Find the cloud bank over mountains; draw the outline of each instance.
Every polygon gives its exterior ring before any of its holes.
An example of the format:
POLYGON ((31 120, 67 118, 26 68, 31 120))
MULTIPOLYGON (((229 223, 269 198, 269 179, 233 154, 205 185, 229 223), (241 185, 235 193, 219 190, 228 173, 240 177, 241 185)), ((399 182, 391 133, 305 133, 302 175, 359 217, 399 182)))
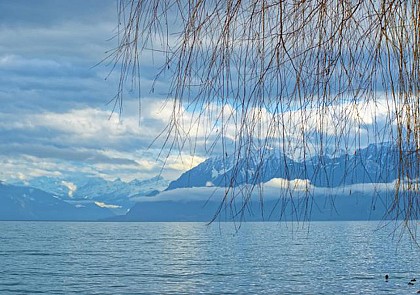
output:
MULTIPOLYGON (((0 203, 10 209, 0 213, 0 219, 44 220, 54 218, 61 220, 59 212, 63 210, 68 215, 62 215, 68 221, 74 213, 74 220, 94 220, 103 218, 116 221, 209 221, 215 218, 226 221, 295 220, 350 220, 393 219, 398 218, 395 211, 389 211, 395 200, 397 172, 391 160, 398 156, 398 151, 390 142, 377 145, 371 145, 365 149, 357 150, 356 154, 324 159, 309 159, 305 162, 297 162, 271 150, 272 156, 264 163, 265 167, 253 166, 248 158, 239 168, 234 162, 219 156, 208 159, 186 172, 170 183, 160 176, 154 177, 147 180, 133 180, 127 183, 119 179, 109 181, 102 178, 94 178, 75 175, 71 178, 51 177, 42 176, 26 181, 17 182, 12 185, 0 184, 0 203), (346 167, 358 173, 346 175, 346 167), (278 163, 287 161, 286 169, 278 163), (304 171, 306 178, 300 177, 304 171), (341 179, 345 175, 349 179, 341 179), (51 211, 50 215, 43 211, 51 211)), ((410 197, 400 194, 397 203, 402 207, 411 201, 410 197)))

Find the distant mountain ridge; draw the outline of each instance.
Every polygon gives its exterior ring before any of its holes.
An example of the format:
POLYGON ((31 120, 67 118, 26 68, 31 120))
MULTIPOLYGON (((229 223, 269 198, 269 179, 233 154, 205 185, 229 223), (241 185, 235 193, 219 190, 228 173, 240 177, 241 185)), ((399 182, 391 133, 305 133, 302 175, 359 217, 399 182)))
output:
POLYGON ((151 196, 156 195, 167 187, 169 182, 159 175, 152 178, 143 180, 135 179, 129 182, 125 182, 118 178, 112 181, 109 181, 99 177, 86 177, 82 175, 77 177, 49 177, 47 176, 37 177, 23 183, 23 181, 12 183, 16 185, 24 185, 40 189, 47 192, 58 196, 64 200, 74 202, 83 201, 100 202, 115 207, 120 207, 126 210, 132 206, 135 202, 135 198, 151 196))
POLYGON ((261 163, 258 157, 249 159, 243 158, 237 159, 236 166, 233 156, 210 158, 183 174, 176 180, 170 183, 167 190, 182 188, 213 186, 220 187, 234 187, 245 184, 253 184, 264 183, 274 178, 282 178, 287 180, 308 179, 312 185, 319 187, 335 187, 363 183, 390 183, 398 177, 398 168, 400 156, 400 150, 390 143, 382 143, 380 144, 372 144, 365 148, 356 150, 353 154, 346 154, 336 157, 331 157, 326 155, 313 157, 303 161, 297 161, 288 157, 278 150, 267 150, 261 163))
MULTIPOLYGON (((395 200, 395 189, 393 182, 399 177, 401 157, 411 162, 416 155, 409 150, 402 151, 391 143, 372 144, 349 154, 342 154, 335 157, 328 155, 312 157, 302 161, 294 160, 280 152, 273 149, 267 150, 261 162, 258 157, 246 159, 242 158, 236 159, 231 156, 212 157, 184 173, 153 201, 144 200, 139 202, 124 216, 118 216, 110 219, 128 221, 210 221, 220 209, 221 214, 217 216, 217 220, 245 220, 250 221, 277 220, 302 220, 306 218, 323 221, 348 220, 376 220, 405 218, 389 210, 395 200), (305 194, 305 190, 293 189, 289 192, 282 186, 269 181, 278 178, 286 180, 308 180, 311 186, 309 195, 305 194), (263 207, 257 191, 251 192, 246 208, 240 212, 236 211, 244 205, 242 193, 250 184, 268 183, 263 192, 263 207), (225 187, 238 187, 238 198, 231 199, 229 194, 227 203, 222 203, 225 197, 225 187)), ((417 179, 419 171, 413 168, 407 173, 417 179)), ((408 200, 402 194, 398 200, 401 206, 408 200)))
MULTIPOLYGON (((394 196, 392 183, 399 175, 401 157, 409 161, 417 155, 409 151, 401 151, 391 143, 372 144, 365 148, 356 150, 352 153, 333 157, 329 155, 313 157, 302 161, 295 160, 274 149, 267 149, 261 162, 259 151, 255 153, 256 157, 236 159, 232 156, 211 157, 197 166, 185 172, 171 183, 159 176, 150 179, 125 182, 120 179, 110 181, 97 177, 87 177, 80 175, 69 177, 38 177, 24 183, 6 184, 0 181, 0 220, 95 220, 102 219, 128 221, 209 221, 220 206, 220 201, 223 197, 224 187, 235 187, 268 182, 273 179, 298 180, 307 180, 317 193, 314 200, 321 205, 327 203, 331 197, 323 193, 332 188, 339 188, 332 194, 338 198, 334 205, 338 212, 316 207, 313 214, 314 220, 356 220, 379 219, 387 215, 389 202, 394 196), (353 187, 343 191, 341 187, 364 184, 368 187, 374 187, 376 183, 387 183, 379 190, 360 190, 352 192, 353 187), (222 187, 215 195, 215 189, 210 187, 222 187)), ((278 182, 267 184, 271 191, 271 197, 264 200, 265 215, 270 216, 269 208, 275 209, 278 203, 278 182)), ((250 203, 250 211, 259 212, 259 201, 250 203)), ((245 219, 250 220, 263 220, 258 216, 251 214, 245 219)), ((419 171, 413 166, 414 171, 409 171, 409 175, 418 176, 419 171)), ((294 193, 298 200, 304 200, 298 191, 294 193)), ((281 215, 277 216, 273 215, 271 220, 281 219, 281 215)), ((284 207, 292 212, 291 204, 284 207)))
POLYGON ((74 205, 62 200, 57 196, 35 188, 26 186, 17 186, 0 183, 0 220, 59 220, 63 221, 68 220, 96 220, 110 217, 114 215, 109 209, 100 207, 92 203, 80 204, 74 205))

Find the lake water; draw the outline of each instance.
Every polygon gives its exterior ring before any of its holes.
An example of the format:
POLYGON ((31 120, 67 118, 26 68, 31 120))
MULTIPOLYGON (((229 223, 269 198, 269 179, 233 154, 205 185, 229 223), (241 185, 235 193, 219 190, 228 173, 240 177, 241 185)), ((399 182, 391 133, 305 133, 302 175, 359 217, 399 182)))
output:
POLYGON ((216 223, 209 226, 203 223, 76 223, 54 222, 0 222, 0 294, 415 294, 420 288, 420 250, 407 238, 399 239, 388 234, 395 232, 392 224, 386 229, 378 229, 379 222, 311 222, 303 227, 293 223, 246 223, 236 232, 233 223, 216 223), (415 276, 417 280, 413 287, 407 284, 415 276), (390 274, 390 280, 385 283, 384 274, 390 274))

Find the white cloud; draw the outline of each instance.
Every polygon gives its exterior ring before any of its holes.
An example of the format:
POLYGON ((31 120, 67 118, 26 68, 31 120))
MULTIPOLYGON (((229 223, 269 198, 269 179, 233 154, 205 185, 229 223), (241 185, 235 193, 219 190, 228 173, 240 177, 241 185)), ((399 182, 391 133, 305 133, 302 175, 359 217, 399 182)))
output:
MULTIPOLYGON (((12 115, 4 115, 5 120, 0 120, 0 131, 19 138, 19 134, 32 140, 14 144, 13 136, 8 144, 9 158, 20 153, 27 155, 17 160, 21 164, 3 172, 2 177, 6 179, 17 173, 27 173, 26 177, 62 173, 65 168, 76 172, 81 166, 90 171, 89 173, 105 175, 110 180, 122 175, 126 179, 133 179, 128 175, 159 175, 165 161, 163 174, 172 179, 176 178, 183 172, 194 167, 205 160, 205 147, 211 140, 205 126, 197 127, 197 133, 191 134, 190 146, 186 145, 180 156, 176 150, 169 154, 164 150, 159 161, 159 155, 165 138, 158 139, 155 144, 156 149, 146 149, 168 122, 173 107, 169 104, 165 105, 161 100, 145 99, 143 103, 142 120, 139 125, 137 102, 131 100, 129 110, 121 122, 116 115, 109 119, 110 111, 89 107, 78 109, 71 109, 65 112, 43 112, 36 114, 22 114, 18 120, 14 120, 12 115), (40 156, 44 157, 37 165, 33 165, 29 157, 35 157, 38 162, 40 156), (23 166, 26 159, 28 167, 34 167, 30 173, 23 166), (63 165, 63 161, 80 161, 76 167, 74 162, 63 165), (188 153, 192 145, 195 150, 188 153), (52 157, 49 161, 44 158, 52 157), (16 169, 21 165, 21 169, 16 169)), ((340 125, 354 124, 358 119, 370 124, 377 122, 385 122, 389 112, 383 101, 356 106, 348 104, 330 108, 328 125, 332 136, 341 129, 340 125), (340 120, 331 114, 347 111, 351 122, 340 120)), ((307 118, 305 127, 307 132, 317 128, 316 110, 290 111, 283 114, 288 123, 284 126, 286 135, 292 138, 301 135, 298 126, 303 123, 301 116, 307 118)), ((257 123, 266 126, 274 115, 267 110, 253 110, 257 123)), ((198 122, 193 114, 184 111, 186 126, 192 130, 198 122)), ((231 114, 235 112, 232 106, 226 105, 222 107, 213 105, 208 107, 216 112, 221 111, 231 114)), ((281 182, 268 185, 295 187, 299 190, 307 184, 297 183, 285 183, 281 182)), ((230 118, 226 129, 233 138, 238 127, 230 118)), ((292 148, 298 155, 299 147, 299 139, 290 142, 292 148)), ((210 120, 213 115, 208 114, 200 120, 210 120)), ((313 145, 307 149, 317 149, 313 145)), ((274 132, 272 136, 281 136, 274 132)), ((215 136, 218 132, 213 129, 215 136)))
POLYGON ((309 180, 305 179, 299 179, 289 180, 281 178, 274 178, 264 184, 265 187, 279 188, 284 189, 290 189, 293 191, 308 191, 313 189, 313 188, 309 180))
POLYGON ((208 187, 213 187, 214 185, 211 181, 207 181, 205 186, 208 187))
MULTIPOLYGON (((43 176, 52 176, 56 177, 62 175, 60 171, 57 170, 40 167, 37 164, 27 160, 21 159, 12 159, 0 157, 0 163, 2 164, 2 168, 0 171, 0 179, 7 181, 25 181, 32 178, 43 176)), ((39 162, 37 163, 42 163, 42 160, 39 162)))
POLYGON ((181 202, 188 201, 206 201, 211 199, 213 201, 221 201, 224 195, 225 188, 213 187, 198 187, 196 188, 183 188, 167 191, 162 192, 156 196, 148 198, 143 197, 135 199, 135 201, 140 202, 170 201, 177 201, 181 202))
POLYGON ((323 197, 346 196, 351 196, 357 193, 361 196, 371 197, 377 194, 393 192, 395 188, 395 182, 387 183, 381 183, 359 184, 349 185, 336 188, 315 187, 309 184, 309 180, 301 180, 289 181, 282 179, 275 179, 264 184, 261 191, 258 186, 253 189, 251 185, 245 185, 233 189, 221 187, 204 187, 182 188, 161 192, 158 196, 147 198, 138 198, 134 201, 141 202, 170 201, 178 202, 201 201, 205 202, 208 201, 221 202, 226 196, 228 204, 234 198, 237 202, 242 202, 245 196, 247 200, 259 202, 261 199, 265 201, 277 200, 283 198, 287 199, 294 198, 298 199, 319 196, 323 197))

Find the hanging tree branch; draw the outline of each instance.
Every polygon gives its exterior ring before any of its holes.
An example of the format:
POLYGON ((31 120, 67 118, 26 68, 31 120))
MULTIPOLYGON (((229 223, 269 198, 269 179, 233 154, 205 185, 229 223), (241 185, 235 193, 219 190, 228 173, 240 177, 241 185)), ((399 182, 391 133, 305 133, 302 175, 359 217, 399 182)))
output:
MULTIPOLYGON (((191 0, 119 0, 119 45, 111 56, 120 69, 120 82, 115 104, 121 107, 126 79, 138 79, 145 52, 152 51, 163 58, 156 79, 161 75, 169 76, 171 85, 169 96, 174 105, 163 147, 184 150, 188 143, 194 144, 198 137, 196 129, 184 122, 185 108, 194 109, 194 124, 206 125, 205 143, 212 148, 220 147, 220 154, 232 154, 238 172, 240 160, 245 158, 262 163, 267 156, 267 147, 275 145, 286 155, 302 159, 325 154, 327 150, 337 154, 343 150, 348 152, 363 144, 362 135, 366 123, 362 113, 366 105, 382 106, 387 110, 386 122, 374 122, 370 140, 378 142, 385 139, 394 142, 400 152, 396 193, 389 210, 406 220, 418 217, 419 210, 420 116, 420 5, 418 0, 399 1, 337 0, 301 1, 241 0, 213 1, 191 0), (228 150, 228 142, 234 146, 233 151, 228 150)), ((257 184, 237 190, 234 172, 221 208, 241 199, 243 204, 233 213, 242 214, 257 184)), ((304 203, 296 206, 307 210, 309 199, 304 203)), ((257 165, 260 174, 264 174, 263 165, 257 165)))

